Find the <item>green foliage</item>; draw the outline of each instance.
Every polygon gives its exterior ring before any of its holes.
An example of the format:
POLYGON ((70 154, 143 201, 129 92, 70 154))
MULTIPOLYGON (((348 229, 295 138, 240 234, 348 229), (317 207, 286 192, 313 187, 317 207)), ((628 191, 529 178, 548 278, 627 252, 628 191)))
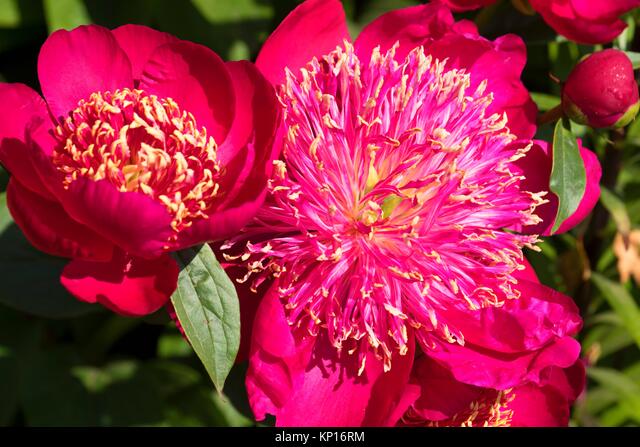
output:
POLYGON ((234 363, 240 342, 240 311, 238 297, 234 285, 216 259, 210 246, 206 244, 199 247, 184 250, 173 254, 181 269, 178 281, 178 287, 171 299, 181 325, 188 339, 207 370, 216 388, 221 391, 227 376, 234 363))
POLYGON ((601 187, 601 193, 600 200, 603 205, 609 212, 616 224, 619 232, 627 236, 631 230, 631 222, 628 213, 624 204, 619 198, 605 187, 601 187))
POLYGON ((92 23, 87 10, 82 0, 44 0, 44 5, 45 15, 49 32, 52 32, 59 29, 63 29, 70 30, 78 26, 92 23))
MULTIPOLYGON (((182 275, 178 310, 194 348, 180 334, 163 311, 144 319, 127 319, 71 298, 59 284, 59 274, 66 261, 48 256, 31 247, 7 212, 5 192, 9 174, 0 167, 0 392, 0 425, 195 426, 245 426, 253 424, 244 386, 245 364, 233 365, 238 337, 237 298, 232 294, 210 295, 218 301, 204 302, 194 292, 201 287, 218 290, 215 280, 221 272, 213 258, 204 262, 216 269, 208 273, 202 264, 189 266, 182 275), (219 322, 225 304, 235 323, 227 328, 219 322), (198 315, 209 324, 189 328, 188 320, 198 315), (224 394, 215 391, 211 379, 220 387, 225 383, 224 394), (204 357, 206 368, 197 353, 204 357)), ((621 285, 612 244, 617 232, 628 233, 640 227, 640 119, 620 134, 573 125, 573 134, 583 139, 583 145, 597 153, 606 171, 601 204, 589 219, 569 233, 544 239, 541 253, 526 253, 542 282, 574 297, 586 323, 579 337, 589 369, 587 390, 577 402, 572 415, 573 426, 640 425, 640 369, 639 288, 633 279, 621 285)), ((298 1, 289 0, 0 0, 0 81, 25 83, 38 89, 36 65, 38 50, 50 32, 92 22, 112 29, 126 23, 141 23, 211 47, 225 59, 255 59, 263 42, 298 1)), ((562 82, 581 57, 600 48, 575 44, 557 36, 538 16, 524 16, 505 0, 479 12, 464 13, 461 17, 475 21, 482 34, 492 39, 507 33, 519 34, 526 41, 528 58, 523 78, 541 112, 558 105, 561 86, 549 74, 562 82)), ((584 186, 574 141, 563 126, 556 131, 556 174, 553 186, 563 205, 555 226, 568 216, 584 186)), ((418 4, 419 0, 343 0, 353 38, 371 20, 388 10, 418 4)), ((631 26, 613 44, 628 53, 636 68, 640 67, 640 50, 634 37, 638 13, 625 17, 631 26)), ((536 137, 552 141, 554 125, 540 125, 536 137)), ((204 253, 182 264, 189 265, 213 254, 204 253)))
POLYGON ((592 279, 606 300, 620 318, 620 322, 626 329, 636 342, 640 349, 640 309, 630 294, 625 290, 623 286, 607 279, 600 274, 594 273, 592 279))
POLYGON ((559 203, 557 215, 551 231, 555 233, 564 221, 576 211, 585 191, 586 185, 586 175, 584 165, 576 138, 573 134, 570 122, 566 119, 558 121, 555 128, 553 140, 553 164, 550 181, 550 189, 558 198, 559 203))

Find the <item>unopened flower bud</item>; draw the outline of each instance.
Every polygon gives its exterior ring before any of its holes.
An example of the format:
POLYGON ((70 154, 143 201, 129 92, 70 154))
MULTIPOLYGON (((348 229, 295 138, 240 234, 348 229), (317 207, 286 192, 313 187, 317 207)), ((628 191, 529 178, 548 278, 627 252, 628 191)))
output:
POLYGON ((624 52, 613 49, 607 49, 588 56, 575 66, 563 87, 562 96, 562 107, 565 114, 575 122, 597 128, 613 127, 617 128, 626 126, 634 119, 640 107, 638 87, 634 74, 632 63, 624 52))

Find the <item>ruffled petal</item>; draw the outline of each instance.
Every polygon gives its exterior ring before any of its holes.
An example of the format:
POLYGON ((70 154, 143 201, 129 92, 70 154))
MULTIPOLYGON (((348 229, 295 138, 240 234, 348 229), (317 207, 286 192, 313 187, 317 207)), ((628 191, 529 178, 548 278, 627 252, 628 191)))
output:
MULTIPOLYGON (((31 131, 41 128, 50 129, 51 121, 44 100, 33 90, 24 84, 0 84, 0 102, 3 106, 3 113, 0 120, 0 163, 27 188, 49 199, 51 195, 35 171, 32 159, 33 150, 40 150, 30 136, 31 131)), ((52 150, 51 141, 49 141, 42 150, 48 153, 52 150)))
POLYGON ((388 372, 382 373, 371 389, 371 396, 367 404, 364 420, 362 422, 362 426, 391 426, 395 425, 402 410, 406 409, 407 399, 406 387, 408 383, 414 363, 415 351, 415 338, 410 334, 407 346, 407 353, 403 355, 393 355, 391 368, 388 372))
POLYGON ((583 324, 577 307, 571 298, 539 283, 521 279, 514 287, 522 296, 518 299, 507 300, 502 307, 488 307, 472 312, 458 312, 451 310, 447 315, 447 323, 459 329, 465 337, 465 342, 494 351, 506 353, 520 353, 539 349, 559 338, 576 334, 583 324))
POLYGON ((457 381, 447 369, 426 356, 422 356, 418 359, 412 372, 411 383, 418 386, 420 390, 419 396, 411 406, 413 411, 423 419, 429 421, 439 421, 451 418, 456 414, 468 408, 469 404, 478 399, 482 392, 480 388, 457 381))
POLYGON ((521 275, 515 288, 522 294, 519 299, 509 300, 501 308, 490 307, 471 313, 457 315, 452 312, 448 314, 448 322, 454 325, 465 335, 464 345, 432 339, 433 345, 425 348, 428 355, 450 369, 456 380, 472 385, 503 390, 528 381, 539 384, 546 380, 545 372, 550 367, 566 368, 574 364, 580 353, 580 344, 570 337, 580 330, 582 323, 577 307, 570 298, 538 283, 524 279, 521 275))
POLYGON ((38 60, 38 74, 43 94, 54 117, 58 118, 66 115, 75 108, 81 99, 86 99, 93 93, 133 87, 131 65, 127 56, 113 35, 108 29, 95 25, 79 26, 71 31, 59 30, 50 35, 41 48, 38 60))
POLYGON ((433 39, 438 39, 445 35, 454 24, 454 19, 448 8, 436 2, 392 11, 382 15, 364 28, 355 41, 356 54, 365 65, 370 58, 373 49, 379 46, 382 53, 386 52, 398 41, 399 46, 396 52, 397 59, 402 61, 413 48, 423 45, 433 39))
POLYGON ((153 313, 165 305, 176 288, 179 269, 176 263, 170 256, 166 255, 150 260, 130 256, 118 251, 109 262, 96 262, 81 260, 72 260, 64 269, 61 278, 61 282, 68 290, 72 294, 81 300, 90 303, 99 303, 113 311, 126 316, 140 316, 153 313))
POLYGON ((70 258, 78 258, 96 260, 110 260, 113 250, 113 245, 85 226, 70 218, 59 203, 48 200, 24 187, 15 178, 11 178, 7 190, 7 205, 16 223, 20 227, 30 243, 40 250, 51 255, 70 258))
POLYGON ((547 386, 537 386, 532 384, 528 384, 517 388, 514 392, 513 400, 508 405, 509 409, 513 411, 513 416, 511 421, 511 425, 517 427, 559 427, 568 425, 570 413, 570 409, 569 404, 565 398, 552 388, 547 386))
POLYGON ((615 19, 626 12, 634 8, 640 7, 640 0, 592 1, 594 0, 570 0, 573 8, 577 15, 585 19, 598 21, 599 20, 615 19))
POLYGON ((255 216, 265 200, 267 193, 266 189, 255 191, 247 191, 247 195, 251 192, 258 194, 247 199, 234 204, 225 209, 216 209, 212 211, 209 218, 195 221, 192 226, 180 232, 176 244, 172 249, 179 249, 200 243, 218 241, 226 239, 234 235, 247 224, 255 216))
POLYGON ((522 39, 514 35, 503 36, 492 42, 481 37, 468 34, 450 34, 427 45, 427 52, 441 60, 448 59, 447 67, 463 69, 471 75, 471 90, 476 89, 483 81, 487 81, 486 92, 493 94, 493 100, 486 113, 506 113, 508 118, 507 125, 512 133, 523 139, 532 138, 536 131, 536 122, 537 108, 520 79, 523 70, 526 62, 526 47, 522 39))
POLYGON ((438 340, 434 341, 435 347, 428 350, 428 355, 449 369, 457 380, 466 383, 481 387, 492 388, 499 390, 506 390, 527 381, 539 384, 544 370, 552 365, 564 368, 571 366, 579 356, 580 350, 580 344, 571 337, 563 337, 539 350, 516 353, 501 353, 467 343, 463 346, 438 340))
MULTIPOLYGON (((277 126, 280 108, 273 87, 253 64, 247 61, 238 61, 236 62, 227 62, 226 66, 231 78, 235 94, 235 113, 232 126, 226 138, 218 150, 218 156, 221 164, 227 169, 241 149, 250 144, 252 149, 266 150, 270 149, 263 146, 272 139, 277 126), (257 148, 252 144, 255 139, 257 148)), ((263 159, 266 157, 257 157, 263 159)))
POLYGON ((125 51, 131 63, 132 75, 135 82, 139 82, 141 78, 144 66, 155 49, 162 45, 179 41, 179 39, 167 33, 158 31, 142 25, 127 24, 114 29, 112 32, 121 48, 125 51))
POLYGON ((295 389, 299 387, 304 378, 304 370, 310 356, 313 345, 313 337, 295 341, 274 285, 262 299, 257 312, 253 326, 249 362, 246 379, 246 386, 250 405, 257 420, 263 420, 267 414, 277 415, 279 410, 287 403, 295 389))
MULTIPOLYGON (((609 42, 619 35, 626 27, 626 23, 615 16, 608 15, 597 19, 588 17, 594 14, 588 14, 588 9, 582 7, 580 13, 587 13, 587 16, 579 14, 574 8, 573 3, 577 0, 561 0, 554 2, 547 0, 530 0, 531 5, 556 32, 571 40, 585 44, 600 44, 609 42)), ((606 3, 603 1, 597 3, 606 3)))
POLYGON ((285 73, 285 67, 295 72, 315 57, 319 57, 332 51, 346 39, 350 41, 345 15, 340 0, 307 0, 292 11, 269 37, 264 44, 257 59, 256 64, 261 71, 274 86, 280 84, 284 81, 285 73))
MULTIPOLYGON (((543 141, 535 140, 534 144, 525 157, 517 161, 516 165, 521 171, 525 177, 521 184, 521 189, 535 193, 543 191, 549 191, 549 181, 552 165, 552 155, 550 151, 551 146, 543 141)), ((579 139, 580 152, 585 166, 587 183, 585 193, 576 211, 563 223, 555 234, 566 232, 582 221, 594 208, 600 196, 600 180, 602 173, 599 161, 595 153, 583 147, 579 139)), ((544 198, 549 202, 536 208, 536 213, 542 220, 540 224, 513 229, 528 234, 535 234, 550 235, 557 212, 558 200, 554 193, 549 192, 544 198)))
POLYGON ((323 335, 315 337, 307 335, 300 338, 293 335, 291 327, 286 320, 283 306, 278 299, 276 283, 262 300, 254 322, 250 357, 246 383, 251 406, 257 419, 262 420, 267 413, 275 415, 277 426, 332 426, 381 425, 389 423, 391 414, 400 400, 409 376, 413 359, 413 348, 404 356, 396 355, 392 358, 392 369, 385 374, 380 361, 369 355, 362 373, 358 375, 360 367, 355 356, 349 355, 344 351, 340 354, 323 335), (307 408, 314 408, 312 413, 307 408))
POLYGON ((151 94, 161 97, 170 97, 184 110, 193 114, 199 126, 206 128, 207 132, 219 143, 224 141, 233 121, 235 104, 235 100, 232 81, 224 63, 216 53, 204 46, 184 41, 159 46, 152 54, 144 67, 140 84, 140 88, 151 94))
MULTIPOLYGON (((569 419, 569 409, 575 398, 572 390, 567 394, 566 389, 573 389, 584 385, 584 368, 582 372, 582 378, 574 376, 575 365, 565 369, 552 367, 545 370, 540 384, 525 383, 515 387, 508 394, 503 411, 512 415, 505 420, 512 426, 567 426, 569 419)), ((422 423, 445 421, 445 425, 455 419, 456 415, 465 414, 473 404, 495 394, 495 390, 478 387, 459 382, 447 369, 425 356, 421 356, 417 361, 412 373, 410 387, 418 387, 420 391, 418 396, 410 406, 409 419, 412 423, 424 422, 422 423)))
POLYGON ((235 234, 253 218, 265 199, 267 182, 272 170, 273 160, 277 158, 281 145, 273 141, 280 121, 279 107, 273 88, 252 65, 246 62, 237 62, 228 64, 237 92, 236 118, 228 137, 219 149, 220 158, 225 172, 221 180, 222 199, 209 212, 210 217, 196 222, 179 235, 178 246, 183 247, 206 241, 222 240, 235 234))
POLYGON ((584 389, 586 380, 584 363, 578 359, 573 365, 568 368, 549 367, 545 372, 542 386, 537 386, 530 384, 514 389, 514 398, 509 404, 509 409, 513 410, 512 426, 567 426, 569 422, 570 407, 584 389))
POLYGON ((486 92, 493 94, 493 101, 488 109, 488 113, 506 113, 509 119, 508 126, 512 133, 522 138, 531 138, 535 133, 537 108, 520 79, 526 60, 526 48, 523 41, 515 35, 504 36, 492 42, 478 35, 477 29, 473 23, 466 21, 455 22, 449 9, 439 3, 432 3, 425 5, 415 6, 386 13, 368 25, 356 39, 355 46, 358 57, 366 63, 369 59, 374 48, 378 46, 383 54, 397 42, 396 59, 401 60, 414 48, 423 46, 426 52, 441 60, 447 59, 447 68, 465 69, 471 76, 471 89, 477 88, 483 81, 488 80, 486 92))
POLYGON ((358 374, 360 366, 355 355, 349 355, 344 349, 341 353, 321 335, 316 338, 310 361, 305 370, 303 382, 291 395, 288 401, 276 414, 276 425, 281 426, 347 426, 380 425, 393 410, 394 405, 400 400, 404 387, 408 381, 413 355, 413 349, 404 356, 394 355, 392 359, 392 368, 388 373, 384 373, 382 362, 372 355, 368 355, 362 374, 358 374), (309 412, 308 408, 313 408, 314 412, 309 412))
POLYGON ((534 269, 527 259, 523 257, 522 264, 525 268, 522 270, 515 271, 513 275, 516 279, 521 280, 532 282, 536 284, 540 283, 537 275, 534 269))
MULTIPOLYGON (((239 284, 236 280, 243 277, 246 272, 246 269, 235 264, 226 263, 221 261, 221 264, 227 274, 234 282, 240 304, 241 328, 241 336, 240 345, 236 359, 236 363, 240 363, 246 361, 249 357, 252 333, 253 326, 258 308, 262 299, 262 292, 267 291, 270 284, 263 284, 258 292, 251 291, 251 281, 245 281, 239 284)), ((217 259, 222 259, 218 250, 214 249, 217 259)))
POLYGON ((83 224, 129 253, 143 257, 155 257, 163 253, 173 232, 171 225, 172 219, 164 205, 141 193, 135 192, 120 192, 107 180, 95 181, 85 178, 78 178, 69 185, 68 189, 59 188, 57 193, 65 210, 75 220, 83 224))

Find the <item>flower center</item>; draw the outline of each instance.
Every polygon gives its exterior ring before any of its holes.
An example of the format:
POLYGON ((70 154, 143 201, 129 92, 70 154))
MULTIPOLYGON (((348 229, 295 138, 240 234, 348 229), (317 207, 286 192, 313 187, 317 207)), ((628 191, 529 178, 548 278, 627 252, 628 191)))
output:
POLYGON ((503 391, 489 389, 485 389, 480 395, 477 400, 472 401, 467 408, 459 412, 448 419, 437 421, 431 421, 425 420, 412 406, 406 411, 401 420, 401 424, 406 426, 459 427, 506 427, 510 426, 513 418, 513 410, 508 407, 515 397, 515 393, 511 389, 503 391))
POLYGON ((512 163, 526 153, 528 146, 512 144, 515 139, 506 126, 506 116, 485 114, 492 97, 484 94, 485 84, 470 92, 470 75, 458 70, 445 70, 445 63, 434 60, 417 47, 402 63, 395 60, 394 49, 383 55, 375 50, 368 65, 361 64, 349 43, 323 58, 311 61, 298 77, 289 72, 279 93, 288 129, 282 159, 277 161, 270 185, 271 197, 253 225, 223 248, 246 242, 246 252, 240 256, 255 277, 254 288, 272 274, 292 325, 313 334, 326 330, 335 348, 356 352, 364 363, 368 349, 383 359, 388 369, 395 350, 404 355, 412 331, 428 350, 434 334, 450 342, 465 343, 457 324, 461 315, 488 306, 499 306, 518 295, 512 273, 522 267, 522 246, 533 246, 537 237, 517 235, 504 229, 539 222, 533 211, 543 201, 540 195, 521 191, 512 163))
POLYGON ((198 127, 194 117, 188 112, 183 110, 170 98, 158 98, 141 90, 124 89, 111 92, 95 92, 88 99, 80 101, 76 109, 55 129, 54 134, 59 143, 53 153, 53 162, 57 169, 64 174, 64 183, 67 188, 74 180, 83 177, 95 180, 107 180, 122 192, 140 192, 162 203, 173 217, 172 226, 176 233, 192 224, 194 220, 207 217, 206 212, 217 198, 219 187, 218 181, 220 170, 216 156, 217 147, 213 138, 207 135, 206 129, 198 127))

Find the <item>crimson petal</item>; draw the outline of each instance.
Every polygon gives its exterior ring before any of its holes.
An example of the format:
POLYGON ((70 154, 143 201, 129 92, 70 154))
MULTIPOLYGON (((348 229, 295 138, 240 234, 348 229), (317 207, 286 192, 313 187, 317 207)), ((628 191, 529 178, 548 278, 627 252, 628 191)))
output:
POLYGON ((73 259, 64 269, 61 278, 61 282, 76 298, 89 303, 99 303, 113 311, 126 316, 141 316, 153 313, 165 305, 176 288, 179 270, 175 261, 167 254, 152 260, 133 257, 117 251, 109 262, 97 262, 73 259))
POLYGON ((71 31, 59 30, 50 35, 42 46, 38 60, 38 74, 43 94, 52 113, 56 119, 66 115, 77 107, 79 100, 88 98, 93 92, 101 92, 133 87, 133 81, 130 61, 109 29, 95 25, 79 26, 71 31))

